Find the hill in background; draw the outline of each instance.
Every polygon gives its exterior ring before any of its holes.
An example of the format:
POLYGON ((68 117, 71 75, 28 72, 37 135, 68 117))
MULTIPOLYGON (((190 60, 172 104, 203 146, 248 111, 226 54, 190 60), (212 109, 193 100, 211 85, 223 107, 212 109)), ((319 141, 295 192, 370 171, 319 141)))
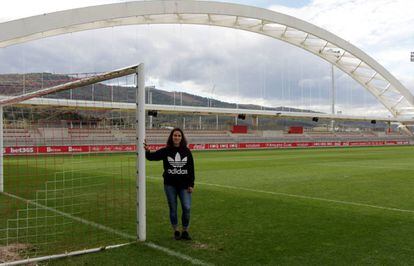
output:
MULTIPOLYGON (((239 104, 227 102, 182 92, 173 92, 156 89, 155 87, 147 87, 147 95, 146 103, 149 103, 149 92, 151 92, 152 98, 152 104, 173 105, 214 107, 217 108, 233 108, 259 110, 285 111, 296 112, 315 112, 313 111, 281 106, 277 107, 272 107, 249 104, 239 104)), ((47 73, 30 73, 26 74, 4 74, 0 75, 0 95, 14 95, 37 90, 69 82, 78 79, 78 75, 66 75, 47 73)), ((87 86, 74 90, 55 93, 47 96, 49 98, 57 98, 83 100, 125 102, 135 102, 135 88, 114 84, 97 83, 93 85, 87 86)), ((262 129, 284 129, 290 126, 294 126, 315 127, 326 126, 326 124, 312 122, 306 119, 283 119, 261 118, 259 126, 262 129)), ((73 112, 53 110, 55 119, 93 119, 98 120, 103 118, 101 113, 86 117, 83 111, 73 112)), ((188 117, 188 123, 195 124, 191 115, 186 115, 160 115, 155 121, 159 126, 174 122, 179 126, 180 117, 188 117)), ((367 122, 341 122, 336 125, 340 127, 367 128, 378 127, 383 128, 387 126, 383 123, 380 125, 373 125, 367 122)), ((209 128, 213 128, 216 123, 216 117, 211 116, 203 118, 203 123, 209 128)), ((234 124, 234 118, 229 117, 219 122, 229 125, 234 124)), ((254 122, 250 119, 240 120, 237 123, 252 126, 254 122)), ((35 118, 41 120, 51 115, 47 112, 43 112, 45 115, 39 115, 35 118)))

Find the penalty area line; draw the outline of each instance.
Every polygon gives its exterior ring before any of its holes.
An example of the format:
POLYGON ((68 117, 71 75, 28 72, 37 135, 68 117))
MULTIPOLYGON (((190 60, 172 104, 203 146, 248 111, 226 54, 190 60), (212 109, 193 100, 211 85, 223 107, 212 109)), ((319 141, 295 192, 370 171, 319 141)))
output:
POLYGON ((198 182, 198 184, 199 184, 218 187, 225 188, 248 191, 252 192, 268 194, 295 198, 315 200, 346 205, 351 205, 355 206, 372 208, 390 211, 399 212, 410 213, 414 214, 414 210, 410 210, 381 206, 362 203, 345 201, 328 199, 324 198, 315 197, 300 195, 286 193, 276 192, 261 190, 252 189, 240 187, 232 186, 207 183, 198 182))
MULTIPOLYGON (((92 226, 97 228, 114 234, 131 240, 136 240, 137 238, 136 236, 124 233, 118 230, 78 217, 72 215, 55 209, 36 202, 32 200, 30 200, 5 192, 0 193, 10 197, 27 203, 47 210, 58 214, 70 219, 77 221, 84 224, 92 226)), ((207 263, 198 259, 193 258, 189 256, 170 249, 156 244, 151 242, 142 242, 138 241, 136 242, 132 242, 127 244, 140 243, 146 246, 163 252, 171 256, 177 257, 177 258, 188 261, 195 265, 204 265, 209 266, 214 264, 207 263)))
MULTIPOLYGON (((259 193, 282 196, 294 198, 306 199, 333 203, 347 205, 372 208, 390 211, 408 213, 414 214, 414 210, 410 210, 381 206, 362 203, 345 201, 322 198, 309 196, 286 193, 268 191, 264 190, 260 190, 241 187, 225 185, 215 184, 213 183, 197 182, 197 184, 205 185, 236 190, 240 190, 259 193)), ((156 177, 146 177, 152 179, 161 179, 156 177)))

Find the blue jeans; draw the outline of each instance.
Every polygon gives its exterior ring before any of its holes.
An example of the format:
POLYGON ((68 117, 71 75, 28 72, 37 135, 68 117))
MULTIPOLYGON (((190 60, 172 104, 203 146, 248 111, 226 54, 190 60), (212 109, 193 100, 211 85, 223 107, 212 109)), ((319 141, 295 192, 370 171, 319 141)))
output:
POLYGON ((188 189, 177 188, 173 186, 168 185, 164 185, 164 190, 166 195, 169 208, 169 212, 170 220, 171 224, 174 229, 177 229, 178 225, 177 210, 177 195, 180 199, 182 210, 182 217, 181 215, 183 229, 186 230, 188 229, 190 221, 191 194, 186 190, 188 189))

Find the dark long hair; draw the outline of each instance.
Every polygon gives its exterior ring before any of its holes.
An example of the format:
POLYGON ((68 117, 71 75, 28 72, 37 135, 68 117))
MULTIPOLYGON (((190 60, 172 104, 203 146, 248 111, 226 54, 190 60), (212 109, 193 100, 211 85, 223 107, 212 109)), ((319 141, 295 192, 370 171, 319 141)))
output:
POLYGON ((181 133, 182 137, 179 148, 183 148, 187 147, 187 141, 182 130, 179 128, 174 128, 170 133, 170 134, 167 141, 167 147, 170 148, 174 147, 173 139, 173 135, 175 131, 179 131, 181 133))

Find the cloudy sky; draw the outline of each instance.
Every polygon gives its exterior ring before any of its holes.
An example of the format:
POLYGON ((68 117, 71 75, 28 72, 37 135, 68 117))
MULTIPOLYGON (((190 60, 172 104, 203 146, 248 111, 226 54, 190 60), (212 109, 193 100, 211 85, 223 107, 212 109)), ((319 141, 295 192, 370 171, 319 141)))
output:
MULTIPOLYGON (((15 73, 40 72, 67 73, 105 71, 142 62, 146 64, 147 76, 146 84, 169 90, 183 91, 233 102, 260 104, 270 106, 289 106, 329 112, 331 66, 315 56, 283 42, 254 34, 235 30, 204 26, 168 25, 146 25, 110 28, 70 34, 49 38, 9 47, 0 50, 0 73, 15 73)), ((230 2, 267 8, 308 21, 333 33, 357 46, 384 66, 414 93, 414 64, 409 61, 410 52, 414 50, 414 0, 300 0, 296 1, 282 0, 240 0, 230 2)), ((335 70, 335 80, 337 87, 337 109, 350 114, 366 113, 383 115, 385 110, 362 87, 340 71, 335 70)), ((55 1, 45 0, 29 1, 15 0, 3 2, 0 11, 0 22, 65 9, 125 1, 87 0, 55 1)))

